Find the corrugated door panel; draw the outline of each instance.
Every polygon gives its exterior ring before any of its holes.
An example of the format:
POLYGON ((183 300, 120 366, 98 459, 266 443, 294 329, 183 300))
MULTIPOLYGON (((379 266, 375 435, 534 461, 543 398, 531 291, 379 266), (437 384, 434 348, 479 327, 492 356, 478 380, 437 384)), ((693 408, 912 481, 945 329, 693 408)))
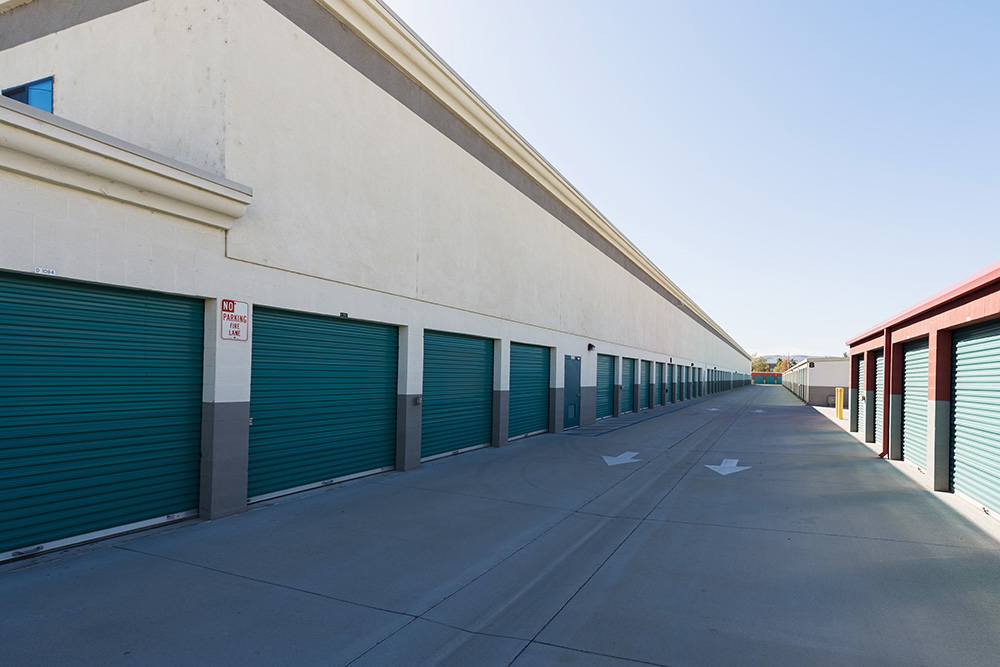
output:
POLYGON ((866 396, 865 369, 865 361, 863 356, 859 361, 857 378, 859 395, 858 406, 858 433, 864 438, 866 431, 866 407, 867 403, 866 396))
POLYGON ((954 335, 954 393, 952 446, 953 450, 952 471, 952 489, 969 497, 994 513, 1000 512, 1000 323, 959 332, 954 335))
POLYGON ((393 466, 395 457, 397 383, 398 329, 393 326, 259 307, 254 309, 251 385, 251 418, 249 449, 248 496, 252 498, 393 466))
POLYGON ((656 362, 656 376, 655 399, 655 405, 663 405, 663 395, 664 373, 664 364, 661 362, 656 362))
POLYGON ((674 364, 667 364, 667 401, 670 402, 675 393, 674 382, 674 364))
POLYGON ((884 355, 878 354, 875 360, 875 371, 876 375, 875 382, 875 443, 878 444, 882 443, 884 405, 883 407, 884 384, 884 355))
POLYGON ((621 406, 621 413, 632 412, 634 408, 635 363, 635 359, 629 358, 623 358, 622 375, 621 406))
POLYGON ((510 357, 509 438, 547 430, 549 416, 550 349, 545 347, 515 343, 511 343, 510 357))
POLYGON ((154 293, 104 287, 12 274, 0 275, 0 554, 193 510, 198 507, 201 424, 202 363, 204 307, 203 301, 154 293))
POLYGON ((422 415, 422 443, 421 454, 424 458, 490 443, 492 430, 492 407, 494 340, 435 331, 424 331, 424 365, 422 415))
POLYGON ((924 340, 906 345, 903 351, 902 443, 903 460, 925 469, 927 468, 927 444, 929 360, 928 342, 924 340))
POLYGON ((615 377, 615 357, 608 355, 599 354, 597 360, 597 386, 596 409, 597 419, 613 416, 613 400, 615 377))
POLYGON ((644 409, 649 408, 649 387, 651 378, 651 374, 650 370, 651 362, 644 360, 641 362, 640 383, 640 392, 639 396, 640 404, 640 409, 644 409))

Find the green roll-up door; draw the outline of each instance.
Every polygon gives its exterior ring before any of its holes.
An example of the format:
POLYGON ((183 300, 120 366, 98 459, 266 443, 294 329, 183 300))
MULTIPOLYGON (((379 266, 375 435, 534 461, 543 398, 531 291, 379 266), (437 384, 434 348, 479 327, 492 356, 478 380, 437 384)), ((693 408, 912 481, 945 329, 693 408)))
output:
POLYGON ((549 419, 550 348, 516 343, 511 343, 510 362, 509 422, 508 429, 510 438, 546 431, 548 427, 549 419))
POLYGON ((493 340, 444 332, 425 331, 421 454, 423 459, 467 448, 490 444, 492 425, 493 362, 494 355, 493 340))
POLYGON ((674 402, 676 399, 676 392, 674 380, 675 370, 674 364, 667 363, 667 397, 666 399, 668 403, 674 402))
POLYGON ((615 378, 615 356, 598 354, 597 361, 596 414, 598 419, 609 417, 613 415, 613 401, 615 378))
POLYGON ((202 399, 204 302, 200 300, 14 274, 0 274, 0 558, 44 549, 196 510, 198 506, 202 399))
POLYGON ((640 391, 639 395, 640 409, 645 409, 649 408, 649 394, 651 374, 651 362, 644 360, 641 362, 640 383, 640 391))
POLYGON ((253 353, 251 369, 251 426, 249 442, 248 496, 253 500, 310 485, 392 467, 395 459, 398 335, 397 327, 309 314, 258 307, 254 308, 253 353))
POLYGON ((967 496, 992 512, 1000 512, 1000 324, 994 324, 956 333, 953 338, 954 374, 952 453, 952 484, 955 491, 967 496))
POLYGON ((622 375, 621 406, 621 412, 626 413, 634 410, 635 359, 627 358, 623 358, 622 375))
POLYGON ((884 356, 880 353, 876 356, 875 363, 875 416, 874 420, 875 426, 875 443, 882 443, 883 431, 883 420, 884 368, 884 356))
POLYGON ((691 387, 692 383, 691 372, 691 368, 686 366, 684 369, 685 381, 685 399, 690 401, 691 397, 691 387))
POLYGON ((904 460, 925 469, 927 465, 927 446, 929 358, 928 340, 907 344, 903 350, 902 440, 902 451, 904 460))
POLYGON ((857 412, 858 432, 864 440, 866 431, 866 415, 867 409, 865 373, 865 359, 863 355, 859 361, 857 381, 859 397, 857 403, 857 412))
POLYGON ((656 362, 656 376, 655 399, 655 405, 663 405, 664 374, 665 374, 664 363, 660 362, 656 362))

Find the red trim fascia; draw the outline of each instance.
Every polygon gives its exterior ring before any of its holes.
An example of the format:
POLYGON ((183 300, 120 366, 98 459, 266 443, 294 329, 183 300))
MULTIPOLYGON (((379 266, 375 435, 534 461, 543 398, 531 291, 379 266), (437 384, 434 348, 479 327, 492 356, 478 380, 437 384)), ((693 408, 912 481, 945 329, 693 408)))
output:
POLYGON ((903 322, 940 306, 951 301, 1000 281, 1000 262, 967 280, 903 312, 851 339, 847 342, 848 346, 852 346, 872 336, 877 336, 883 329, 892 328, 903 322))
POLYGON ((855 344, 851 346, 849 354, 852 355, 860 354, 882 348, 884 344, 884 332, 880 331, 878 336, 864 342, 855 344))

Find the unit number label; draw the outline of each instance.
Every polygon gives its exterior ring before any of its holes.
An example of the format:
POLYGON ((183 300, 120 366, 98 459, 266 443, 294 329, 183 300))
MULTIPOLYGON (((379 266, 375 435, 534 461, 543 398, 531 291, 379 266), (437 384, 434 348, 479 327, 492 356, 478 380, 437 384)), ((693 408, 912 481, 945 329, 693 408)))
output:
POLYGON ((220 303, 221 335, 222 339, 244 341, 248 340, 249 314, 248 303, 226 299, 222 299, 220 303))

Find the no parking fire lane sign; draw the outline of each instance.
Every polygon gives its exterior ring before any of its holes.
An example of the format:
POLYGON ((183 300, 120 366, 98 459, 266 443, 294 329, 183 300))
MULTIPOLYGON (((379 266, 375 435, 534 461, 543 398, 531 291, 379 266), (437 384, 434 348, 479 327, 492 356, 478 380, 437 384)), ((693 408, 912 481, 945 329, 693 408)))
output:
POLYGON ((228 299, 221 299, 220 306, 221 338, 227 340, 248 341, 249 309, 247 302, 236 301, 228 299))

